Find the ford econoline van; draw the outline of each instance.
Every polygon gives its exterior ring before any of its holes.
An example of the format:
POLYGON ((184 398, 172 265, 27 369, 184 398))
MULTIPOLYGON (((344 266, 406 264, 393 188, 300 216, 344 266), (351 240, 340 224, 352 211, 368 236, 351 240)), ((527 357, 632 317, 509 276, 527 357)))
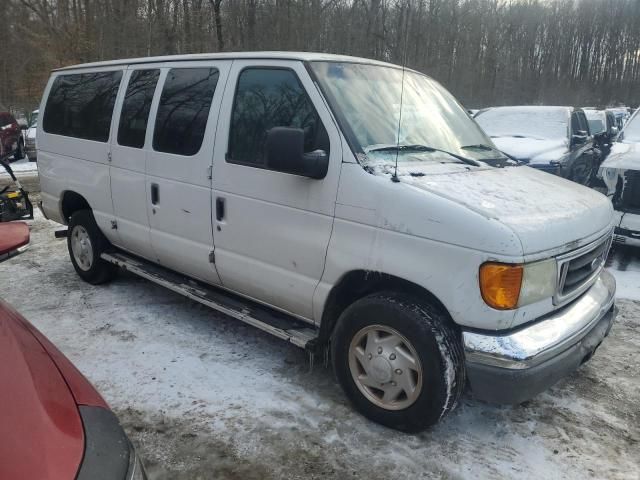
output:
POLYGON ((70 259, 80 277, 94 285, 111 280, 120 267, 308 350, 312 358, 331 359, 340 384, 357 409, 372 420, 404 431, 417 431, 435 423, 454 408, 467 385, 475 397, 494 402, 519 403, 532 397, 586 362, 609 332, 615 315, 615 280, 603 267, 612 239, 613 214, 610 202, 598 192, 525 166, 503 156, 457 101, 438 83, 421 73, 373 60, 312 53, 263 52, 191 55, 121 60, 67 67, 53 72, 45 90, 37 132, 43 213, 50 219, 66 225, 70 259))

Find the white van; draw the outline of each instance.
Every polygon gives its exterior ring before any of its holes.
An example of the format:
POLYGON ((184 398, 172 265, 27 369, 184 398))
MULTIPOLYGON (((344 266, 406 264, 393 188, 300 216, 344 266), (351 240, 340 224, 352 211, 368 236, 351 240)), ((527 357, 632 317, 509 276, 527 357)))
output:
POLYGON ((455 406, 467 383, 475 396, 489 401, 519 403, 545 389, 588 359, 609 331, 615 316, 615 280, 603 267, 612 239, 612 207, 603 194, 515 163, 500 153, 467 113, 441 85, 418 72, 367 59, 308 53, 263 52, 143 58, 89 64, 54 70, 45 90, 37 132, 43 212, 48 218, 67 225, 70 258, 79 276, 93 284, 106 282, 119 266, 304 348, 314 355, 330 355, 340 384, 360 412, 379 423, 407 431, 418 431, 436 422, 455 406))

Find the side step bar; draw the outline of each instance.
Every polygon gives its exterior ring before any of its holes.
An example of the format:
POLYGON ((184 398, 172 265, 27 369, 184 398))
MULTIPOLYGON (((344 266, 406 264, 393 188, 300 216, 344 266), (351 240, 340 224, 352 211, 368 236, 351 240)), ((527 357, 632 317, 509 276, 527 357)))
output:
POLYGON ((199 282, 155 264, 123 252, 102 253, 101 258, 137 275, 236 319, 251 325, 302 348, 306 348, 318 337, 318 330, 307 323, 251 301, 247 300, 218 288, 199 282))

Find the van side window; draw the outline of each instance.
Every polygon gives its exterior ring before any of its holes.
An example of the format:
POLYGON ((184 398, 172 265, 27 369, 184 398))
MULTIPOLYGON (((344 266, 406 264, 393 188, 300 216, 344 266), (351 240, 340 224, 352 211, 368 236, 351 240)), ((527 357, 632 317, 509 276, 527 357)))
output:
POLYGON ((241 72, 238 80, 231 119, 229 143, 228 162, 242 164, 265 169, 266 161, 265 147, 267 132, 274 127, 291 127, 304 129, 305 134, 304 147, 305 153, 320 149, 329 151, 328 135, 315 109, 298 78, 292 70, 279 68, 247 68, 241 72))
POLYGON ((203 140, 211 104, 219 76, 218 70, 214 68, 176 68, 170 70, 165 81, 156 118, 153 142, 153 147, 156 151, 188 156, 194 155, 200 150, 203 140))
POLYGON ((108 142, 114 105, 123 71, 111 71, 65 75, 58 76, 54 81, 46 103, 43 121, 44 132, 102 142, 108 142))
POLYGON ((118 134, 118 144, 141 149, 144 145, 150 108, 159 76, 160 70, 156 69, 154 70, 135 70, 131 75, 124 99, 119 123, 118 134))

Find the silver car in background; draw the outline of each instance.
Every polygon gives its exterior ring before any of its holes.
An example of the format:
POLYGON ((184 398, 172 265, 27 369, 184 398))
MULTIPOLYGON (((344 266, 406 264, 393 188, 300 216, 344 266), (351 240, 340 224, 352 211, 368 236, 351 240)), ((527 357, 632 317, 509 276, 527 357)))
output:
POLYGON ((39 110, 34 110, 31 114, 29 121, 29 125, 26 131, 25 136, 25 152, 29 160, 33 162, 37 161, 36 135, 38 119, 39 110))

